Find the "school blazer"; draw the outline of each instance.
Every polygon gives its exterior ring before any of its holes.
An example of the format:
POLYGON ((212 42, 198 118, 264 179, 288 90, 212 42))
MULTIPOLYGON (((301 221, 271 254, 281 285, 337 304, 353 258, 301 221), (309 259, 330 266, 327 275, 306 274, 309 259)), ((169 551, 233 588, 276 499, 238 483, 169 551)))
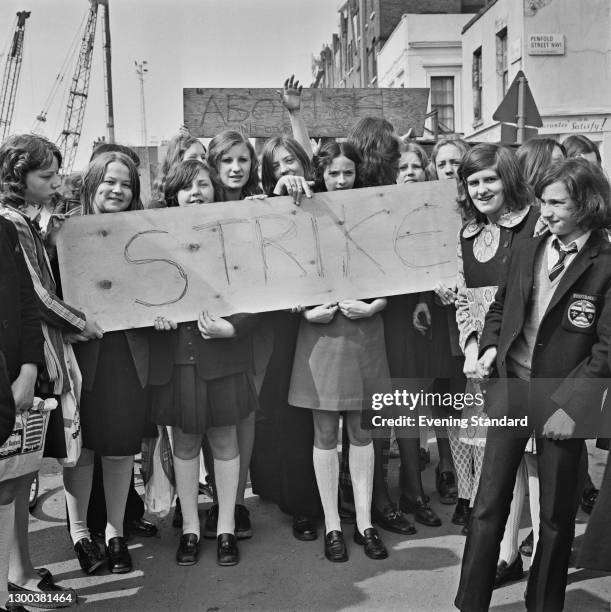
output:
POLYGON ((11 222, 0 215, 0 349, 4 353, 9 380, 13 381, 18 376, 22 363, 34 363, 42 368, 44 364, 43 339, 38 308, 31 278, 19 244, 17 231, 11 222))
MULTIPOLYGON (((131 354, 137 373, 140 384, 144 388, 148 383, 149 351, 149 334, 148 329, 135 329, 122 332, 109 332, 112 333, 125 333, 131 354)), ((87 391, 92 391, 94 385, 99 355, 100 348, 102 340, 95 339, 84 342, 80 342, 73 345, 78 364, 81 370, 82 378, 82 388, 87 391)))
MULTIPOLYGON (((611 335, 611 246, 605 233, 594 230, 589 239, 563 274, 540 323, 533 352, 528 401, 516 406, 507 395, 509 387, 505 381, 504 401, 499 401, 498 389, 493 395, 496 399, 487 411, 490 416, 515 416, 530 415, 529 423, 539 427, 560 407, 577 423, 576 436, 591 437, 599 424, 602 394, 611 375, 608 359, 608 352, 611 335)), ((548 234, 522 242, 520 248, 512 252, 505 282, 501 284, 487 315, 480 342, 480 355, 490 346, 497 346, 496 366, 499 379, 507 381, 507 356, 524 325, 532 292, 535 255, 545 244, 548 234)))
MULTIPOLYGON (((252 371, 253 367, 252 339, 251 334, 255 326, 260 319, 259 315, 241 313, 225 317, 235 327, 236 337, 229 339, 214 339, 198 342, 196 346, 196 365, 198 376, 203 380, 211 380, 246 371, 252 371)), ((176 350, 178 341, 178 331, 161 332, 153 330, 150 334, 150 356, 149 385, 163 385, 168 383, 172 377, 176 350)))

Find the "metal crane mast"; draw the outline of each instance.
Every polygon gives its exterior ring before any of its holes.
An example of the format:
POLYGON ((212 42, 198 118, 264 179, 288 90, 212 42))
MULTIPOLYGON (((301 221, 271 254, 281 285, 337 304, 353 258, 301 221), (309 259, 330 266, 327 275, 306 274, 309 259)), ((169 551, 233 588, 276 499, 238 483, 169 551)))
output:
MULTIPOLYGON (((99 4, 103 5, 106 10, 106 20, 108 11, 108 0, 90 0, 90 7, 87 21, 82 39, 77 63, 71 84, 63 130, 58 139, 57 143, 64 160, 63 168, 67 175, 72 171, 80 139, 89 89, 93 53, 99 4)), ((108 48, 107 57, 111 54, 108 48)), ((109 48, 109 34, 107 42, 109 48)))
POLYGON ((10 51, 7 55, 0 94, 0 140, 4 140, 10 131, 23 56, 23 46, 25 31, 25 23, 27 18, 29 18, 31 13, 26 11, 21 11, 17 13, 17 23, 10 51))

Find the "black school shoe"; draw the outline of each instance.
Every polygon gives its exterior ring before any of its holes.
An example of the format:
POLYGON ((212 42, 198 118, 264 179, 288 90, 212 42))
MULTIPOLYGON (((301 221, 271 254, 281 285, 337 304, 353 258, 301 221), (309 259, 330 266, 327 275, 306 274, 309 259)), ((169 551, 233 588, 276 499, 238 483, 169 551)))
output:
POLYGON ((371 528, 365 529, 362 535, 355 526, 354 535, 354 541, 356 544, 364 546, 364 552, 370 559, 379 560, 384 559, 388 557, 388 552, 375 528, 371 528))
POLYGON ((503 560, 499 561, 497 565, 495 580, 493 589, 496 589, 504 584, 522 579, 524 575, 522 559, 519 553, 513 563, 509 565, 503 560))
POLYGON ((231 566, 239 563, 239 551, 237 545, 237 540, 234 534, 224 533, 217 536, 217 563, 221 566, 231 566))
POLYGON ((193 565, 197 562, 199 554, 199 539, 197 535, 192 533, 182 534, 180 539, 179 546, 176 553, 176 561, 179 566, 186 566, 193 565))
POLYGON ((592 486, 585 489, 582 495, 580 502, 581 509, 587 514, 591 514, 593 508, 595 504, 599 494, 599 490, 592 486))
POLYGON ((132 561, 127 546, 126 541, 124 537, 117 536, 110 539, 106 547, 106 549, 108 560, 108 568, 111 573, 127 573, 132 571, 132 561))
POLYGON ((317 539, 318 535, 315 522, 310 518, 306 516, 294 516, 292 528, 294 537, 301 541, 312 541, 317 539))
POLYGON ((387 506, 381 511, 374 507, 371 510, 372 522, 376 523, 379 527, 391 532, 406 536, 415 534, 417 531, 415 527, 408 517, 398 510, 394 504, 387 506))
MULTIPOLYGON (((17 594, 23 597, 31 607, 44 608, 61 608, 70 607, 77 604, 77 594, 75 590, 70 588, 60 586, 54 583, 51 573, 47 573, 37 584, 37 590, 31 590, 10 582, 8 582, 8 593, 17 594), (54 601, 49 601, 41 602, 37 601, 37 596, 43 593, 57 599, 54 601)), ((6 609, 12 610, 15 608, 9 604, 6 609)))
POLYGON ((412 501, 404 497, 400 498, 399 506, 400 510, 405 513, 413 513, 416 521, 427 526, 436 527, 441 526, 442 522, 438 515, 433 511, 428 502, 423 497, 419 497, 412 501))
POLYGON ((437 465, 435 469, 436 479, 436 487, 439 494, 440 500, 441 503, 447 505, 454 505, 457 501, 458 490, 454 473, 451 471, 440 471, 437 465))
POLYGON ((342 531, 334 530, 326 534, 325 539, 325 544, 324 548, 325 556, 330 562, 344 562, 348 561, 348 555, 342 531))
POLYGON ((96 572, 103 564, 105 559, 97 544, 88 538, 82 538, 74 545, 74 549, 81 568, 86 574, 90 575, 96 572))
POLYGON ((456 525, 467 525, 470 515, 469 500, 462 498, 458 498, 454 513, 452 514, 451 522, 456 525))

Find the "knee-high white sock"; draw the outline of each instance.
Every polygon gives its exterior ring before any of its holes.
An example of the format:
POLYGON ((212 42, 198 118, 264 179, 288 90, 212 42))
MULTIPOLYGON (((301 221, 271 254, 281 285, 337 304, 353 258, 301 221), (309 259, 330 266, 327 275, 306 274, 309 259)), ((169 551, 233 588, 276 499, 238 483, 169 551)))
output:
POLYGON ((503 560, 509 565, 514 562, 518 555, 519 537, 519 528, 526 487, 526 466, 523 459, 517 470, 512 499, 503 537, 500 547, 499 561, 503 560))
POLYGON ((14 502, 0 506, 0 591, 5 592, 8 590, 8 579, 9 565, 11 546, 15 529, 14 524, 14 502))
POLYGON ((225 533, 233 534, 235 531, 235 506, 238 487, 240 462, 240 455, 227 461, 214 458, 215 482, 218 500, 219 510, 217 529, 217 535, 225 533))
POLYGON ((360 446, 350 444, 349 453, 349 463, 354 495, 357 528, 363 534, 364 530, 372 527, 371 518, 371 511, 373 484, 374 458, 373 444, 371 441, 368 445, 360 446))
POLYGON ((182 459, 174 455, 173 457, 177 492, 180 502, 183 517, 182 534, 192 533, 200 537, 200 523, 198 513, 198 486, 200 465, 198 456, 191 459, 182 459))
POLYGON ((326 533, 341 529, 338 507, 339 467, 338 453, 336 448, 328 449, 320 449, 314 446, 313 451, 313 462, 316 479, 324 512, 325 520, 326 533))
POLYGON ((529 498, 529 503, 533 533, 533 559, 535 552, 539 537, 540 521, 540 508, 539 497, 540 493, 537 463, 536 455, 529 453, 525 453, 525 460, 528 476, 529 498))
POLYGON ((107 513, 107 523, 105 531, 105 538, 106 544, 112 537, 122 537, 126 501, 131 483, 134 461, 133 456, 119 457, 101 456, 101 463, 107 513))
POLYGON ((87 465, 68 467, 63 467, 63 478, 70 531, 70 535, 74 545, 82 538, 91 538, 87 523, 87 511, 91 493, 94 465, 92 463, 87 465))

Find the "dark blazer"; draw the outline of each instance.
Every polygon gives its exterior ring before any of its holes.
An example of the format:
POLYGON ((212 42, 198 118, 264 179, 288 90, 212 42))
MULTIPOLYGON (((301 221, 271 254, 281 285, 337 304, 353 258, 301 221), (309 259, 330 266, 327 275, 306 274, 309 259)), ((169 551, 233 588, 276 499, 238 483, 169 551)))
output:
MULTIPOLYGON (((611 338, 611 246, 604 232, 594 231, 562 276, 540 324, 533 353, 528 401, 518 406, 503 401, 492 402, 488 412, 490 416, 506 414, 513 416, 530 415, 529 425, 541 426, 558 408, 562 408, 577 424, 576 435, 583 435, 584 428, 590 431, 596 428, 600 414, 602 394, 610 376, 608 357, 609 342, 611 338), (575 313, 585 306, 591 318, 585 324, 575 317, 575 313)), ((535 256, 548 239, 546 235, 523 242, 520 249, 512 251, 506 280, 500 287, 487 315, 480 342, 480 355, 488 347, 497 346, 496 366, 500 380, 507 380, 507 354, 524 326, 532 293, 535 256)))
MULTIPOLYGON (((108 332, 111 333, 125 333, 132 357, 140 383, 143 388, 148 384, 149 352, 149 333, 148 329, 135 329, 122 332, 108 332)), ((73 344, 75 353, 82 375, 82 388, 87 391, 92 391, 94 385, 101 343, 105 340, 95 340, 73 344)))
MULTIPOLYGON (((210 380, 241 372, 252 371, 253 367, 252 342, 251 333, 260 317, 256 315, 239 313, 225 318, 235 327, 236 337, 229 339, 200 340, 195 347, 196 355, 195 363, 199 377, 203 380, 210 380)), ((178 330, 165 332, 150 331, 150 356, 149 385, 163 385, 169 382, 173 373, 176 350, 178 343, 178 330)))
POLYGON ((44 366, 43 340, 38 309, 31 278, 19 245, 17 232, 13 224, 0 215, 0 349, 4 354, 9 377, 12 382, 18 376, 22 363, 32 363, 44 366))

